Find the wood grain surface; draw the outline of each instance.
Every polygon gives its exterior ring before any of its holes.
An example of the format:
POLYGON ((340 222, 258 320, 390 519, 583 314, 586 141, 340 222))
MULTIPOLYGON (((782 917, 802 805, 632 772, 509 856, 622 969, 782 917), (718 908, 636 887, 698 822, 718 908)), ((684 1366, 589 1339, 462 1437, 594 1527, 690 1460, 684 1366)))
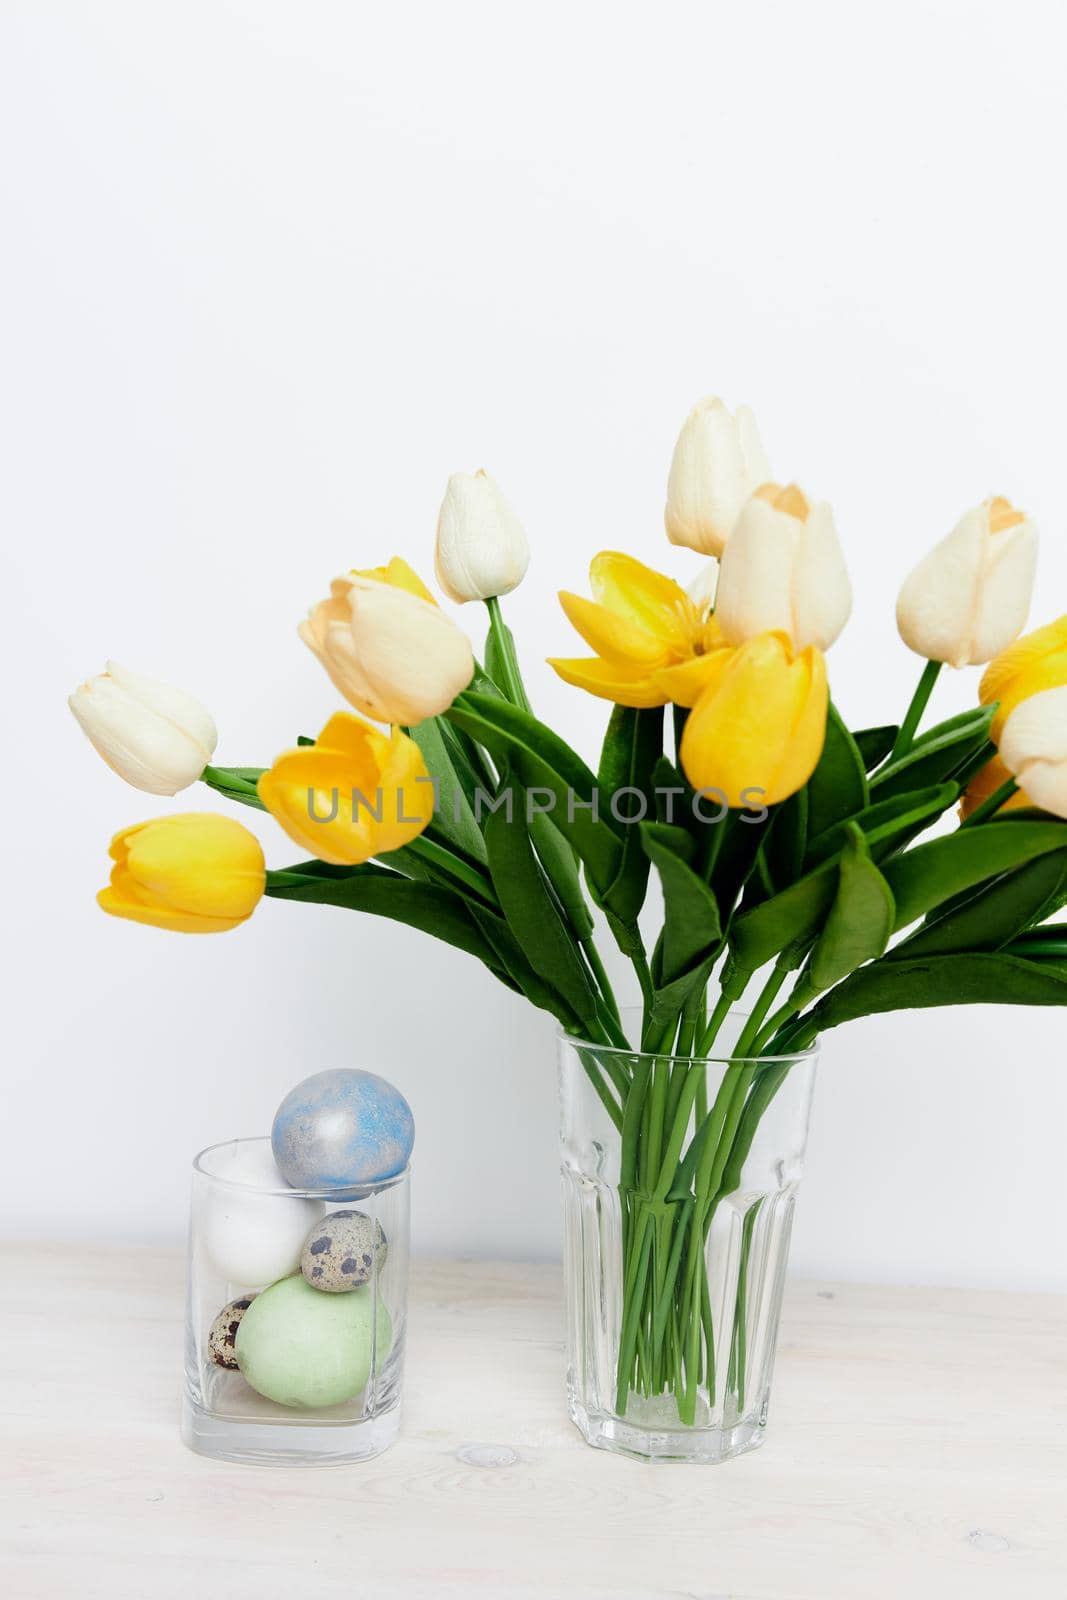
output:
POLYGON ((1063 1600, 1067 1586, 1067 1297, 796 1283, 788 1291, 768 1439, 762 1450, 717 1468, 648 1467, 588 1449, 565 1416, 559 1270, 551 1266, 461 1262, 421 1263, 414 1273, 403 1438, 388 1455, 362 1467, 315 1470, 243 1468, 208 1462, 184 1450, 177 1433, 184 1264, 175 1251, 27 1244, 3 1248, 0 1291, 0 1593, 8 1600, 388 1600, 491 1596, 495 1600, 881 1600, 966 1595, 969 1600, 1063 1600), (511 1466, 477 1467, 462 1459, 469 1444, 496 1444, 517 1458, 511 1466))

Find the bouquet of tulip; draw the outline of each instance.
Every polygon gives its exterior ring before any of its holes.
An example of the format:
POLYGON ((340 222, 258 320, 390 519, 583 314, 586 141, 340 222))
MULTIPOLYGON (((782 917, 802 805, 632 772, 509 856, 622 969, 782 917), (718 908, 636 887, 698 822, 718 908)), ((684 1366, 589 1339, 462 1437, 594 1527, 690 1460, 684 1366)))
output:
POLYGON ((564 680, 613 704, 595 770, 532 711, 500 600, 524 578, 529 553, 521 522, 485 472, 451 478, 439 516, 435 573, 451 601, 485 601, 489 625, 480 663, 465 635, 403 560, 338 577, 298 630, 353 711, 338 709, 315 739, 301 738, 265 768, 214 765, 215 725, 192 697, 114 665, 76 691, 70 707, 106 762, 137 788, 171 796, 198 779, 230 801, 266 810, 308 858, 268 871, 257 839, 234 819, 209 813, 173 815, 124 829, 112 841, 113 872, 98 901, 109 914, 186 932, 217 932, 246 922, 263 895, 389 916, 470 953, 508 988, 551 1013, 574 1040, 621 1145, 625 1264, 618 1395, 673 1393, 682 1422, 693 1419, 696 1387, 712 1358, 701 1250, 710 1218, 785 1071, 781 1061, 847 1019, 901 1008, 996 1002, 1042 1005, 1067 1003, 1067 926, 1048 922, 1067 896, 1067 616, 1021 639, 1033 587, 1036 529, 1000 497, 972 509, 905 581, 896 608, 902 640, 926 662, 900 725, 849 729, 830 700, 825 657, 850 614, 851 589, 829 506, 774 483, 751 414, 709 399, 689 414, 670 465, 665 524, 670 542, 716 559, 690 591, 628 554, 600 553, 590 567, 591 599, 563 592, 564 611, 593 654, 550 663, 564 680), (988 662, 973 711, 922 727, 939 671, 988 662), (635 972, 643 1000, 641 1036, 628 1039, 596 938, 603 925, 635 972), (755 997, 712 1105, 701 1074, 678 1066, 707 1059, 727 1014, 752 985, 755 997), (662 920, 652 939, 640 920, 652 868, 662 885, 662 920), (959 825, 918 841, 959 806, 959 825))

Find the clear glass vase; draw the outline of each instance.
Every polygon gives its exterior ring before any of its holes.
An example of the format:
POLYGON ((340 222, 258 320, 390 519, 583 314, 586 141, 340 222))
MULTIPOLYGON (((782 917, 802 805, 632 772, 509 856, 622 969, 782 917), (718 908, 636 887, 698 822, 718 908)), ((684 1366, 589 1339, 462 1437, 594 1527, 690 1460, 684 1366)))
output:
POLYGON ((231 1461, 288 1465, 346 1464, 377 1456, 393 1442, 399 1430, 408 1274, 410 1169, 374 1186, 330 1192, 300 1191, 278 1180, 268 1138, 230 1141, 202 1151, 193 1162, 188 1264, 183 1440, 199 1453, 231 1461))
MULTIPOLYGON (((561 1129, 569 1404, 572 1418, 590 1445, 650 1461, 720 1462, 759 1446, 765 1430, 793 1211, 804 1158, 817 1052, 781 1057, 695 1059, 608 1049, 560 1038, 561 1129)), ((742 1026, 730 1018, 719 1040, 742 1026)))

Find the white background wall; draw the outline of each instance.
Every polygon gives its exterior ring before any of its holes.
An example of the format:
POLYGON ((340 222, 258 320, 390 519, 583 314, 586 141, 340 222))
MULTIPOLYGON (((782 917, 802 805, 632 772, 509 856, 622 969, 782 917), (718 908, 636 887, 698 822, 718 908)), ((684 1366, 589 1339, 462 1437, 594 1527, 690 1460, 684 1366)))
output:
MULTIPOLYGON (((424 1251, 548 1256, 558 1241, 552 1028, 460 956, 388 923, 271 902, 239 933, 198 941, 107 920, 93 906, 114 829, 173 807, 127 789, 101 766, 67 714, 64 695, 109 655, 197 691, 217 713, 221 762, 261 763, 328 716, 335 697, 293 628, 334 571, 402 553, 428 573, 437 502, 449 471, 487 464, 525 516, 536 557, 511 606, 537 706, 592 757, 604 708, 554 680, 539 658, 573 648, 553 591, 583 585, 588 557, 617 545, 688 578, 697 560, 665 545, 660 514, 670 449, 686 409, 705 391, 754 404, 777 471, 834 502, 858 591, 854 620, 830 659, 834 695, 852 721, 898 716, 919 668, 895 638, 891 604, 901 575, 964 508, 994 490, 1019 499, 1045 529, 1037 621, 1067 609, 1064 450, 1063 10, 1044 4, 667 4, 639 11, 613 6, 182 4, 5 2, 0 10, 0 151, 3 211, 0 519, 6 551, 5 1119, 0 1173, 5 1230, 36 1235, 173 1240, 183 1232, 187 1158, 205 1142, 266 1127, 289 1084, 326 1064, 363 1064, 391 1075, 412 1099, 419 1123, 416 1233, 424 1251)), ((796 1245, 799 1269, 858 1278, 1064 1287, 1065 1022, 1056 1012, 973 1010, 872 1019, 828 1038, 796 1245)), ((939 692, 944 715, 971 703, 977 674, 957 674, 939 692)), ((267 819, 258 826, 273 866, 294 849, 267 819)), ((203 789, 177 804, 212 808, 203 789)))

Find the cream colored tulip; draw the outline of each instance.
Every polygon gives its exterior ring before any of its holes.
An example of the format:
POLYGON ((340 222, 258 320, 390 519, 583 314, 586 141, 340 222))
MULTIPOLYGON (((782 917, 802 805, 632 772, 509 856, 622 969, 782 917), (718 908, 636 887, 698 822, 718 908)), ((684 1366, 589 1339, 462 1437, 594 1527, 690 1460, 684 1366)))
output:
POLYGON ((411 726, 447 710, 458 693, 470 683, 474 670, 473 650, 467 637, 439 608, 409 566, 395 557, 387 567, 351 573, 332 582, 330 598, 314 607, 298 633, 320 659, 335 685, 354 708, 377 721, 411 726))
POLYGON ((765 485, 749 500, 739 518, 721 559, 715 615, 726 643, 737 646, 769 630, 784 633, 798 652, 813 645, 823 652, 836 640, 848 619, 852 602, 851 587, 829 504, 811 504, 796 486, 765 485))
POLYGON ((904 582, 897 601, 897 625, 903 641, 920 656, 956 667, 986 663, 1006 648, 1022 631, 1029 611, 1036 567, 1037 531, 1033 523, 1005 499, 996 496, 967 512, 953 530, 924 557, 904 582))
POLYGON ((437 579, 444 593, 457 603, 498 597, 513 591, 524 578, 531 557, 524 527, 496 483, 483 469, 473 474, 458 473, 450 477, 438 517, 435 566, 437 579))
POLYGON ((733 416, 720 398, 706 397, 691 410, 677 440, 669 473, 664 525, 670 542, 705 555, 720 557, 741 510, 755 490, 772 476, 752 411, 742 404, 733 416))
POLYGON ((999 752, 1001 760, 1035 806, 1067 819, 1067 685, 1038 692, 1016 706, 1007 719, 1000 736, 999 752))
POLYGON ((135 788, 152 794, 172 796, 195 782, 209 763, 217 743, 217 731, 211 715, 199 701, 183 691, 108 661, 105 673, 88 680, 67 700, 72 712, 105 763, 135 788))

